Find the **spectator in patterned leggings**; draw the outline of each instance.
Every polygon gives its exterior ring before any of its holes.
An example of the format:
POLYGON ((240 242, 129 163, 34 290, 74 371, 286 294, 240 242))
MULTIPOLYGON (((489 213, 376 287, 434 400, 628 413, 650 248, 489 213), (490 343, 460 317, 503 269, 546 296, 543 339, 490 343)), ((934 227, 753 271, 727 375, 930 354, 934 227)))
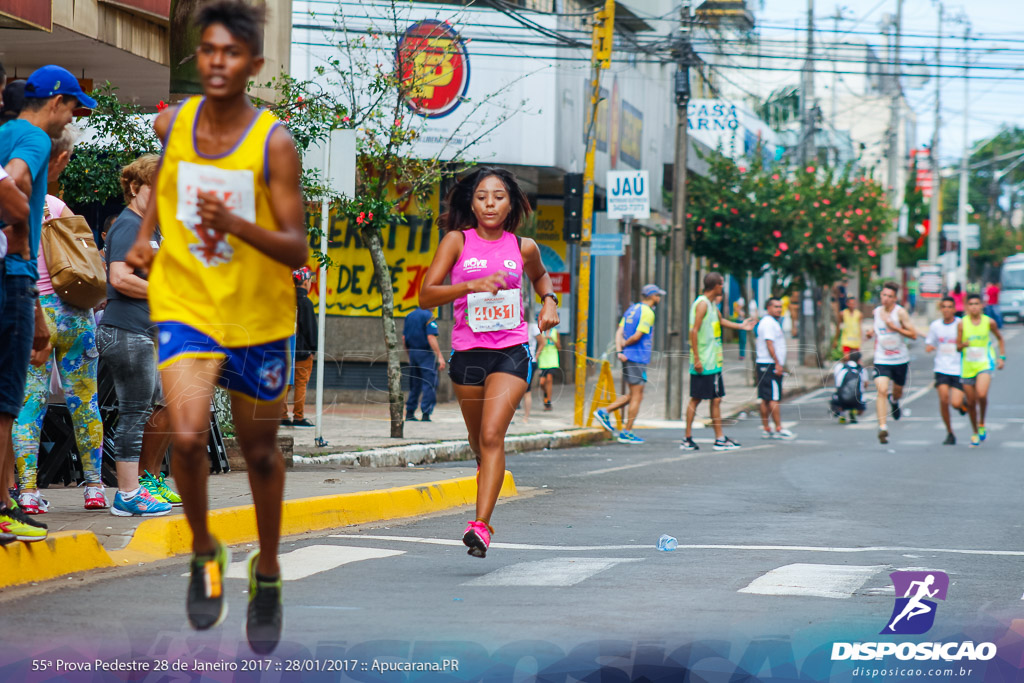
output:
MULTIPOLYGON (((86 479, 85 509, 104 509, 108 507, 100 474, 103 433, 97 398, 97 366, 98 356, 95 337, 95 323, 92 311, 77 308, 66 303, 54 292, 46 266, 44 255, 40 248, 38 258, 39 278, 37 282, 39 298, 50 329, 53 351, 46 363, 29 369, 23 407, 16 421, 13 432, 15 457, 21 491, 18 504, 26 514, 41 514, 47 512, 47 504, 37 490, 37 472, 41 430, 46 411, 51 375, 56 362, 74 427, 74 432, 86 479)), ((53 183, 68 164, 78 132, 69 124, 61 136, 53 141, 48 173, 48 181, 53 183)), ((74 215, 60 199, 47 194, 43 220, 74 215)))

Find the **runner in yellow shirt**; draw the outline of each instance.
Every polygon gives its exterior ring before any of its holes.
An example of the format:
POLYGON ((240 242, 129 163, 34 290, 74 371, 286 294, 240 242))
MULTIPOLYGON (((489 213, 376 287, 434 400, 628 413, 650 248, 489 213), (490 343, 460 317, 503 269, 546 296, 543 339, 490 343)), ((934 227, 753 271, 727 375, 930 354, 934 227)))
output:
POLYGON ((1006 356, 1004 339, 994 321, 982 313, 983 305, 979 293, 967 294, 966 313, 959 321, 957 348, 962 352, 961 373, 961 381, 967 400, 967 409, 974 431, 971 440, 971 446, 976 447, 986 439, 985 417, 987 409, 987 397, 993 373, 996 369, 1003 370, 1006 356), (991 335, 995 336, 999 344, 998 360, 992 350, 991 335))
POLYGON ((195 60, 205 94, 160 113, 153 126, 165 149, 156 187, 135 244, 125 260, 130 266, 153 270, 148 282, 152 318, 158 329, 158 354, 166 403, 174 433, 172 464, 193 538, 191 577, 187 594, 187 615, 194 629, 208 629, 222 622, 227 610, 223 587, 230 557, 226 546, 211 535, 207 522, 208 439, 210 408, 215 383, 231 391, 233 417, 252 489, 260 547, 249 558, 247 637, 254 652, 268 654, 279 643, 283 621, 278 551, 284 482, 284 462, 276 441, 288 369, 289 338, 294 332, 296 302, 290 274, 309 260, 299 157, 288 132, 269 111, 255 109, 246 94, 247 84, 263 67, 262 42, 265 11, 240 0, 215 0, 202 6, 194 20, 201 34, 195 60), (163 239, 155 260, 149 239, 158 222, 163 239))

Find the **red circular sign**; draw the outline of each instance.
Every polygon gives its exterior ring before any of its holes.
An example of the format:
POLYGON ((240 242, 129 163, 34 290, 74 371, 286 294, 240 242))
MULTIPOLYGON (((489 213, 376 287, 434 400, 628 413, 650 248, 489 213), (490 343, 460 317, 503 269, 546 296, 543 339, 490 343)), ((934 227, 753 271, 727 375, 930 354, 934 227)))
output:
POLYGON ((468 88, 470 71, 468 53, 460 36, 449 24, 425 19, 410 26, 399 41, 396 52, 396 59, 403 87, 407 90, 405 98, 407 104, 416 114, 430 118, 442 117, 452 112, 461 102, 468 88))

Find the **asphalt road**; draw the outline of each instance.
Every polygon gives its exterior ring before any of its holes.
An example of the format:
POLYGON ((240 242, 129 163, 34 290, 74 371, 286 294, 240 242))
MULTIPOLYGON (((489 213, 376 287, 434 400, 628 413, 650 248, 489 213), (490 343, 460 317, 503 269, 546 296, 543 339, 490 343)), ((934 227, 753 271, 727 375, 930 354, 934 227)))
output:
MULTIPOLYGON (((946 447, 931 381, 931 362, 917 343, 903 420, 890 423, 890 444, 878 444, 872 411, 858 425, 839 425, 826 417, 827 390, 786 403, 782 418, 799 438, 794 442, 762 441, 759 420, 743 419, 725 429, 744 449, 725 453, 711 451, 709 429, 696 433, 701 451, 681 452, 679 430, 644 430, 645 445, 612 445, 515 455, 508 462, 524 495, 499 505, 492 521, 497 531, 487 559, 469 558, 459 540, 471 509, 392 524, 341 529, 284 542, 286 633, 269 672, 224 674, 213 680, 433 680, 441 674, 380 674, 369 661, 462 661, 451 681, 493 676, 511 679, 538 671, 557 672, 545 679, 570 680, 596 668, 620 667, 626 678, 637 678, 640 664, 683 648, 691 662, 700 646, 719 653, 700 664, 728 679, 739 661, 747 672, 767 671, 779 679, 821 665, 820 680, 837 678, 813 654, 837 641, 877 640, 894 607, 892 571, 942 571, 950 577, 949 593, 937 608, 930 638, 990 639, 999 643, 1003 665, 1022 639, 1008 631, 1014 619, 1024 617, 1020 494, 1024 445, 1024 357, 1017 328, 1009 330, 1009 364, 994 379, 986 443, 969 449, 967 418, 954 418, 960 445, 946 447), (308 660, 307 667, 356 668, 343 674, 288 671, 308 660), (663 553, 654 547, 662 533, 678 538, 678 550, 663 553)), ((98 573, 0 593, 0 607, 8 625, 32 624, 6 632, 0 645, 0 681, 27 671, 32 657, 167 659, 193 668, 178 681, 197 676, 192 661, 250 658, 244 643, 245 584, 239 565, 227 581, 231 612, 225 625, 209 633, 194 634, 184 623, 185 560, 171 560, 126 574, 98 573)))

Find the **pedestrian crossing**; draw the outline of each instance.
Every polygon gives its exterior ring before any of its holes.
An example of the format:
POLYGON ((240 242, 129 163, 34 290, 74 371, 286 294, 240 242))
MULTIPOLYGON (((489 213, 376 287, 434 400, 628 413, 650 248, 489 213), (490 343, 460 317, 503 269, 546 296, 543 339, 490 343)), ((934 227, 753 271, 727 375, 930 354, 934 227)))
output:
MULTIPOLYGON (((762 562, 756 558, 753 566, 742 564, 740 580, 722 576, 720 588, 741 595, 783 598, 806 598, 831 600, 894 595, 889 574, 894 571, 942 571, 954 575, 958 557, 983 556, 1024 559, 1024 551, 884 546, 857 546, 849 547, 781 545, 680 544, 674 553, 657 552, 653 544, 627 544, 600 546, 571 546, 492 543, 492 551, 518 551, 512 556, 496 553, 496 568, 478 575, 453 574, 456 584, 465 588, 578 587, 599 577, 610 583, 634 581, 638 570, 648 577, 651 571, 671 571, 674 580, 680 580, 680 570, 701 551, 734 552, 748 559, 787 554, 808 559, 808 554, 819 554, 826 562, 762 562), (904 566, 906 559, 929 556, 950 558, 949 566, 934 567, 904 566), (850 556, 869 557, 877 562, 852 564, 843 561, 850 556), (554 557, 523 557, 523 553, 554 553, 554 557)), ((461 546, 460 540, 378 534, 337 534, 321 542, 287 551, 279 557, 284 581, 299 581, 352 564, 406 556, 406 550, 370 546, 368 542, 398 546, 418 545, 461 546)), ((245 562, 232 562, 226 575, 228 579, 245 579, 245 562)), ((388 566, 375 564, 373 571, 388 571, 388 566)), ((1004 600, 1018 600, 1013 589, 1014 595, 1004 600)))

